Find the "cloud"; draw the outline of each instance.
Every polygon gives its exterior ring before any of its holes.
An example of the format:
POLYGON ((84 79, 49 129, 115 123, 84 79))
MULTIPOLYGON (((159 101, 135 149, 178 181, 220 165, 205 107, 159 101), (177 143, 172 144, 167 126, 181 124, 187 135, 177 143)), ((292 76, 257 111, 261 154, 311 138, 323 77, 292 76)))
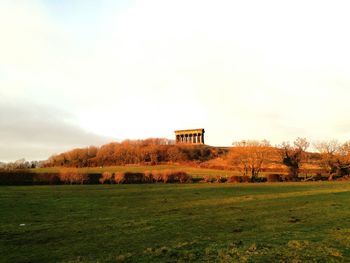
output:
POLYGON ((111 141, 114 139, 101 136, 87 132, 75 124, 75 117, 68 112, 63 111, 48 106, 29 103, 9 103, 1 102, 0 107, 0 146, 1 150, 0 155, 0 160, 8 161, 21 158, 34 159, 45 159, 55 153, 61 152, 76 147, 83 147, 91 145, 100 145, 111 141))
MULTIPOLYGON (((26 105, 41 105, 45 102, 51 116, 41 117, 55 131, 60 131, 60 125, 68 133, 63 144, 68 145, 84 137, 76 134, 87 133, 120 138, 173 137, 173 130, 200 127, 206 128, 207 143, 215 145, 230 145, 233 140, 265 138, 277 143, 300 136, 313 138, 332 137, 344 138, 349 134, 346 130, 350 77, 350 37, 346 33, 350 19, 347 13, 349 5, 347 1, 336 1, 330 5, 328 1, 299 1, 287 2, 271 0, 265 1, 184 1, 102 1, 98 3, 82 1, 0 1, 0 30, 2 34, 0 45, 0 96, 6 101, 12 101, 17 111, 26 111, 26 105), (62 115, 61 119, 50 121, 53 115, 62 115)), ((30 121, 25 129, 16 128, 17 133, 10 135, 22 138, 28 130, 29 140, 20 140, 27 144, 34 140, 36 146, 39 137, 32 125, 41 126, 32 115, 37 113, 29 110, 27 116, 30 121)), ((24 117, 20 122, 27 123, 24 117)), ((58 135, 55 140, 61 140, 58 135)), ((42 135, 43 140, 49 141, 42 135)))

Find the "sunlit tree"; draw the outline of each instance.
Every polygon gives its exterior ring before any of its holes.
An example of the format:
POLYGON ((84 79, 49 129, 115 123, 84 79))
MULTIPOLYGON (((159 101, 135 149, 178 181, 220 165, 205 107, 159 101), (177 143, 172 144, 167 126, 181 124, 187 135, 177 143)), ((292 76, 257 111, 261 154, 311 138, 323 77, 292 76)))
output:
POLYGON ((293 143, 293 145, 287 142, 282 143, 279 147, 282 161, 282 163, 288 167, 289 171, 290 179, 294 180, 298 180, 298 176, 303 162, 306 158, 307 157, 306 152, 310 144, 307 140, 306 138, 297 138, 293 143))
POLYGON ((252 180, 252 181, 256 180, 259 174, 266 163, 268 157, 271 152, 271 147, 269 142, 265 140, 261 141, 253 140, 244 141, 234 142, 232 147, 228 155, 229 160, 234 166, 239 167, 243 175, 250 175, 252 180))

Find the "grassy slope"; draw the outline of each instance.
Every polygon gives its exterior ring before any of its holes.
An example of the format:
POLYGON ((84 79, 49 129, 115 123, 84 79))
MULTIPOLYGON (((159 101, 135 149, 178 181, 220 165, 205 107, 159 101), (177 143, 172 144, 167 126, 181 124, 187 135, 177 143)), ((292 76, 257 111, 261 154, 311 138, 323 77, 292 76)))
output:
MULTIPOLYGON (((241 174, 237 171, 232 171, 212 169, 198 168, 189 166, 179 165, 159 165, 151 166, 143 165, 145 166, 139 165, 129 165, 125 166, 117 166, 99 167, 95 167, 79 168, 82 172, 91 173, 103 173, 104 171, 115 172, 140 172, 156 170, 167 170, 165 169, 180 171, 186 171, 190 175, 194 177, 202 177, 206 175, 218 175, 226 177, 232 175, 237 175, 241 174)), ((31 171, 39 173, 58 172, 63 167, 53 167, 51 168, 39 168, 31 169, 31 171)))
POLYGON ((227 184, 147 185, 97 185, 0 187, 0 262, 113 262, 117 261, 134 262, 176 262, 201 261, 214 262, 220 260, 224 262, 239 261, 268 262, 281 260, 287 262, 297 259, 304 261, 313 259, 319 262, 350 261, 350 183, 345 182, 325 183, 246 184, 234 185, 227 184))

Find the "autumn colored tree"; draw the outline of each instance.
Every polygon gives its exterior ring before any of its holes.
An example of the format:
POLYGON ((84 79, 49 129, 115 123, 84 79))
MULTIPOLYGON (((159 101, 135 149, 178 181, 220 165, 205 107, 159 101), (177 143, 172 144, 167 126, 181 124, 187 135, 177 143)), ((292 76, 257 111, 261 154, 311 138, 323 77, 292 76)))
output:
POLYGON ((271 152, 271 147, 269 142, 265 140, 261 141, 253 140, 246 141, 233 142, 234 147, 232 147, 228 155, 228 158, 233 165, 239 167, 244 176, 249 175, 251 176, 251 180, 254 181, 256 180, 263 167, 268 159, 268 157, 271 152))
POLYGON ((317 149, 321 156, 321 160, 320 165, 326 170, 329 175, 329 180, 332 180, 333 176, 333 175, 337 170, 337 164, 339 161, 339 155, 341 147, 341 144, 336 140, 331 140, 329 141, 322 141, 314 143, 314 147, 317 149))
POLYGON ((340 159, 339 163, 341 164, 339 168, 338 166, 338 175, 342 176, 347 175, 349 175, 350 171, 350 141, 346 141, 348 142, 343 143, 340 149, 340 159))
POLYGON ((339 141, 335 140, 331 140, 329 141, 323 141, 315 143, 315 147, 321 155, 321 164, 324 169, 326 169, 329 175, 328 180, 333 180, 334 175, 340 176, 349 175, 350 159, 350 142, 346 142, 343 144, 339 143, 339 141))
POLYGON ((306 158, 307 157, 306 152, 306 151, 310 144, 307 140, 306 138, 300 138, 298 137, 293 143, 293 145, 291 145, 287 142, 282 143, 282 144, 279 148, 282 161, 282 163, 288 167, 289 171, 289 175, 291 180, 298 180, 298 177, 302 163, 306 158))
POLYGON ((56 155, 51 156, 46 163, 46 166, 80 167, 93 166, 118 165, 135 164, 150 164, 155 165, 160 163, 173 162, 198 161, 205 161, 217 157, 219 154, 217 150, 207 146, 189 146, 169 144, 170 140, 159 138, 151 138, 144 140, 126 140, 122 142, 115 142, 103 145, 99 148, 92 146, 85 148, 78 148, 56 155))
POLYGON ((181 151, 180 147, 173 145, 171 145, 171 146, 167 148, 167 152, 168 160, 171 162, 180 162, 186 160, 186 156, 183 151, 181 151))

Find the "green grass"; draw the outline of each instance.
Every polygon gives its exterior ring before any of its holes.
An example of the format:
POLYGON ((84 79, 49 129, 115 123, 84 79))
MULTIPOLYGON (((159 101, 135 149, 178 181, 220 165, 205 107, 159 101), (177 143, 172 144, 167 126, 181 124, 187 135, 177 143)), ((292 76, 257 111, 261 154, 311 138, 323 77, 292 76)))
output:
POLYGON ((325 182, 315 183, 235 184, 197 184, 101 185, 23 186, 0 187, 0 262, 190 262, 350 262, 350 182, 325 182))

